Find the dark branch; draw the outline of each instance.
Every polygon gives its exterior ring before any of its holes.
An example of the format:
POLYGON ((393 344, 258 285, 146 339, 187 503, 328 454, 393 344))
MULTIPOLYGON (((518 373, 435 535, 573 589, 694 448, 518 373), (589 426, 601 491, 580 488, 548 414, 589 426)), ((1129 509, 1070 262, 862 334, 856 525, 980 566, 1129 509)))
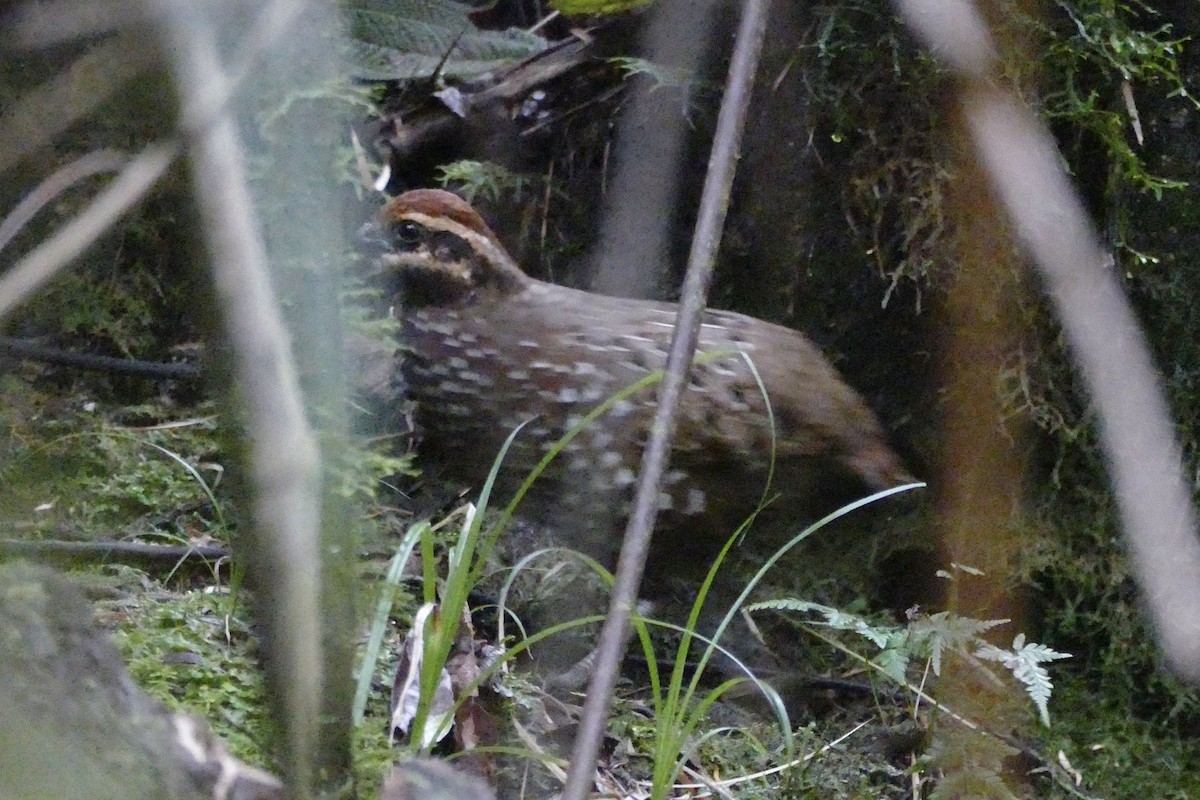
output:
POLYGON ((165 363, 73 352, 43 345, 32 340, 4 337, 0 337, 0 356, 29 360, 82 369, 163 379, 192 380, 200 377, 202 370, 198 364, 184 362, 176 363, 165 363))

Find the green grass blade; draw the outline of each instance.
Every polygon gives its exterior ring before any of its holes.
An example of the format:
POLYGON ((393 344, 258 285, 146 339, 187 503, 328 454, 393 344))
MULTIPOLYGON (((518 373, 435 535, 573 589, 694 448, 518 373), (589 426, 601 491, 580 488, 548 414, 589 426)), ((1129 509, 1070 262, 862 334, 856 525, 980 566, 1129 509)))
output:
POLYGON ((409 527, 389 565, 372 620, 364 653, 356 678, 356 690, 352 707, 352 719, 356 726, 362 723, 374 673, 394 601, 395 592, 398 586, 402 572, 419 540, 430 526, 427 521, 420 521, 409 527))

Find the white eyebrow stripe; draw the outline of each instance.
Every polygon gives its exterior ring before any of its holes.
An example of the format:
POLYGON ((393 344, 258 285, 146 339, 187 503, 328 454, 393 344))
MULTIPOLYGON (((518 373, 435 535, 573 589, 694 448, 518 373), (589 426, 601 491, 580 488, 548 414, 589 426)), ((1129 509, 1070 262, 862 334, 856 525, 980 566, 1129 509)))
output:
POLYGON ((416 222, 431 230, 453 233, 468 242, 478 252, 497 247, 491 240, 474 229, 443 216, 432 216, 421 212, 411 211, 404 214, 401 219, 416 222))
POLYGON ((416 211, 408 211, 392 222, 406 220, 418 223, 430 230, 450 233, 464 240, 472 250, 495 268, 499 272, 504 273, 522 282, 530 280, 513 260, 506 250, 491 238, 468 226, 444 216, 435 216, 416 211))

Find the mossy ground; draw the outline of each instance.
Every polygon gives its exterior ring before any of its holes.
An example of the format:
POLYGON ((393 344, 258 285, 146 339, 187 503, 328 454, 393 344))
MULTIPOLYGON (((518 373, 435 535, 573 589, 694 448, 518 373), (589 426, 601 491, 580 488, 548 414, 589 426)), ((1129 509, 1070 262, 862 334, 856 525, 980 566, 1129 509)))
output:
MULTIPOLYGON (((911 458, 929 464, 939 453, 928 432, 940 411, 926 333, 928 300, 947 290, 955 268, 940 248, 950 173, 934 133, 941 128, 946 80, 878 4, 842 3, 814 7, 798 42, 781 49, 775 75, 805 73, 808 139, 819 156, 801 166, 810 197, 777 199, 775 207, 807 209, 781 222, 805 247, 772 254, 755 242, 754 209, 734 210, 717 297, 814 331, 886 417, 911 458), (769 262, 793 283, 767 285, 740 268, 769 262)), ((1090 415, 1048 309, 1034 299, 1021 309, 1029 338, 1000 385, 1037 433, 1028 456, 1029 505, 1019 525, 1025 548, 1006 579, 1012 592, 1030 597, 1029 635, 1074 658, 1053 664, 1052 727, 1041 728, 1026 700, 1014 730, 1005 729, 999 770, 973 772, 975 796, 1006 796, 990 779, 1003 771, 1017 797, 1200 798, 1197 694, 1162 670, 1125 559, 1090 415)), ((1044 26, 1023 22, 1019 33, 1045 54, 1035 70, 1013 61, 1010 77, 1041 104, 1087 201, 1109 240, 1164 374, 1189 469, 1195 470, 1199 285, 1195 279, 1195 193, 1172 191, 1179 181, 1196 181, 1197 114, 1177 88, 1197 89, 1194 63, 1179 60, 1182 35, 1149 11, 1092 2, 1063 3, 1044 26), (1129 81, 1150 138, 1134 148, 1117 90, 1129 81)), ((214 402, 171 397, 172 388, 145 382, 20 367, 0 376, 0 527, 8 539, 229 544, 236 525, 224 420, 214 402)), ((165 702, 203 715, 242 758, 270 766, 273 735, 264 707, 256 630, 237 576, 237 549, 230 564, 132 566, 113 561, 71 567, 96 603, 98 623, 112 630, 139 684, 165 702)), ((949 757, 932 739, 971 740, 970 730, 869 673, 863 664, 791 621, 766 623, 810 674, 845 679, 866 691, 820 690, 797 715, 796 755, 814 757, 788 770, 736 786, 738 797, 928 797, 949 757)), ((53 285, 15 324, 25 333, 47 333, 112 354, 161 359, 203 326, 178 310, 196 305, 186 274, 188 214, 176 175, 171 190, 155 197, 90 254, 88 267, 53 285)), ((876 626, 894 622, 896 583, 937 581, 902 545, 933 553, 932 510, 926 507, 877 518, 844 536, 816 538, 782 591, 865 615, 876 626)), ((693 760, 710 779, 771 769, 786 760, 778 732, 765 718, 733 704, 715 706, 703 730, 725 729, 700 742, 693 760)), ((622 687, 606 758, 614 785, 640 791, 655 733, 642 670, 633 667, 622 687)), ((359 787, 367 797, 396 753, 386 743, 387 699, 398 644, 416 603, 402 598, 356 743, 359 787)), ((362 518, 360 619, 372 608, 387 559, 408 519, 395 509, 373 506, 362 518)), ((584 203, 562 202, 547 210, 553 252, 530 257, 556 269, 578 254, 580 237, 557 221, 586 216, 584 203)), ((365 456, 344 465, 345 491, 362 497, 394 463, 365 456)), ((578 154, 602 152, 603 141, 562 144, 556 174, 579 185, 595 184, 578 154)), ((534 757, 496 761, 515 785, 558 785, 534 757)), ((89 130, 93 138, 137 139, 127 122, 150 117, 123 108, 89 130)), ((499 709, 532 716, 552 704, 528 686, 499 709)), ((570 729, 540 731, 518 747, 560 746, 570 729)), ((67 194, 50 215, 54 224, 71 217, 87 198, 67 194)), ((836 641, 867 656, 876 654, 856 633, 836 632, 836 641)), ((49 224, 24 232, 18 248, 45 235, 49 224)), ((921 662, 913 663, 910 680, 928 678, 921 662)))

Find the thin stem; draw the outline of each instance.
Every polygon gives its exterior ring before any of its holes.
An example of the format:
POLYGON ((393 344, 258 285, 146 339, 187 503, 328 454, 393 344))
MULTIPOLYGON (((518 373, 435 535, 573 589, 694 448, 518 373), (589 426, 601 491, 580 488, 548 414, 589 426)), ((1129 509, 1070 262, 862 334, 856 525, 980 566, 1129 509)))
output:
POLYGON ((769 0, 748 0, 742 15, 726 89, 719 115, 709 171, 704 188, 677 320, 650 439, 643 460, 634 511, 628 525, 618 565, 609 612, 601 634, 596 669, 587 694, 579 732, 573 747, 571 772, 563 792, 563 800, 583 800, 589 793, 622 656, 630 633, 630 618, 634 609, 656 516, 662 479, 676 425, 677 408, 699 337, 700 323, 728 204, 747 109, 764 37, 769 0))

